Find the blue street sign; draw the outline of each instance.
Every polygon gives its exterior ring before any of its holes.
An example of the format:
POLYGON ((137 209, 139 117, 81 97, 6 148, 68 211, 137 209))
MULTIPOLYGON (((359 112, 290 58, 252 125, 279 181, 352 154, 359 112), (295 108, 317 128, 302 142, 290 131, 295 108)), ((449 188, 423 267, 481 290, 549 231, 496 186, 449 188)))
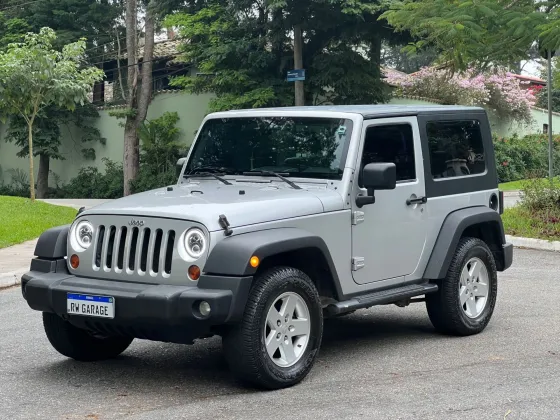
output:
POLYGON ((305 79, 305 69, 299 69, 295 70, 292 70, 287 72, 287 82, 304 81, 305 79))

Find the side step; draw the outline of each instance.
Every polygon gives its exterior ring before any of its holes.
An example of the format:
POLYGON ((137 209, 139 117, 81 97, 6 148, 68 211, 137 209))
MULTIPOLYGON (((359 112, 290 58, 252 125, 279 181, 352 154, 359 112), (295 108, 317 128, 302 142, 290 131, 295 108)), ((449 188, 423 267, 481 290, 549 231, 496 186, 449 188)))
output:
POLYGON ((343 313, 378 305, 389 304, 400 300, 435 292, 439 289, 436 284, 422 284, 420 285, 410 285, 386 290, 359 296, 353 298, 348 300, 335 303, 330 305, 325 308, 325 315, 330 316, 338 315, 343 313))

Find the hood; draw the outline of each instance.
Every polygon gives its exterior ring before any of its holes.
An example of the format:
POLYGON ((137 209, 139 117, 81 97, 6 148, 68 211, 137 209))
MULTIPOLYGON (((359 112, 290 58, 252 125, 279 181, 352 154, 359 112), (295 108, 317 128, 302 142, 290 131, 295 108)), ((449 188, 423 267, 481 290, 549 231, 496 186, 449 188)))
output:
POLYGON ((221 230, 218 219, 221 214, 226 216, 232 228, 252 224, 310 215, 326 211, 340 210, 344 204, 342 198, 337 192, 321 187, 312 187, 308 188, 304 185, 298 190, 269 183, 236 183, 228 186, 213 180, 205 180, 198 183, 191 183, 180 185, 174 185, 169 192, 168 187, 133 195, 109 202, 85 211, 82 215, 108 214, 153 217, 163 217, 195 221, 204 224, 209 231, 221 230))

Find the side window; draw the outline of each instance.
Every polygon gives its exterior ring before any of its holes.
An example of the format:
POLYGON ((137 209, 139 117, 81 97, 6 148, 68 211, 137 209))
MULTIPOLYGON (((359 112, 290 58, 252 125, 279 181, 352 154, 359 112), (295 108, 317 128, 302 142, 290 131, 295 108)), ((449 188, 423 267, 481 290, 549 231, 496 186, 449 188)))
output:
POLYGON ((455 121, 429 121, 426 126, 430 156, 431 164, 431 172, 434 179, 474 175, 484 173, 486 169, 485 155, 479 121, 475 120, 459 120, 455 121))
POLYGON ((414 152, 413 137, 412 127, 407 124, 401 124, 397 125, 391 125, 375 126, 369 127, 366 131, 363 153, 362 157, 361 168, 370 163, 395 163, 397 172, 397 181, 407 181, 416 179, 414 152))

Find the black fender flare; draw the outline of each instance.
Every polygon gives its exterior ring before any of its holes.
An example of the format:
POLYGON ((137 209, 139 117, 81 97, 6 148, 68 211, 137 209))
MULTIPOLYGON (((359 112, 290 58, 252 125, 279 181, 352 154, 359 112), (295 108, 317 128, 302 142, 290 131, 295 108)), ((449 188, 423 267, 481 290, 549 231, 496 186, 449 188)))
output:
POLYGON ((47 259, 60 259, 65 257, 67 253, 67 241, 69 230, 71 225, 62 225, 47 230, 41 234, 35 248, 34 255, 40 258, 47 259))
MULTIPOLYGON (((494 256, 503 259, 503 247, 506 243, 503 225, 499 213, 487 207, 480 206, 467 208, 451 212, 446 218, 443 223, 437 238, 424 274, 425 279, 435 280, 444 278, 446 275, 458 244, 465 230, 476 225, 484 224, 485 228, 492 231, 486 232, 495 239, 497 248, 493 250, 494 256)), ((496 261, 499 268, 504 265, 504 261, 496 261)))
POLYGON ((287 252, 310 248, 315 248, 321 252, 324 257, 330 271, 336 292, 339 296, 342 295, 335 266, 328 247, 322 238, 302 229, 294 228, 279 228, 246 233, 227 237, 219 242, 211 251, 204 267, 203 271, 211 275, 242 276, 253 276, 258 270, 250 265, 251 257, 256 256, 262 261, 269 257, 287 252))

